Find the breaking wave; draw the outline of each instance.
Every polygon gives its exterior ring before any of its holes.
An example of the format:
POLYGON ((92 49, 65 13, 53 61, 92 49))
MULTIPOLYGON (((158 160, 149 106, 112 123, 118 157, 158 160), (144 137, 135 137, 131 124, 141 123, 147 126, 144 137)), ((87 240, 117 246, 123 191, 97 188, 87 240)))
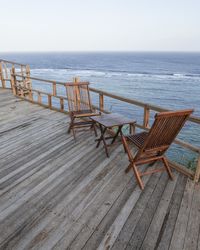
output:
POLYGON ((131 78, 150 78, 171 79, 188 79, 190 78, 200 80, 200 74, 176 73, 162 73, 138 72, 118 71, 107 70, 105 71, 101 70, 87 69, 75 69, 71 68, 55 69, 42 68, 40 69, 32 69, 31 71, 32 75, 42 76, 43 74, 53 76, 55 75, 57 79, 60 75, 62 78, 68 76, 73 76, 94 77, 102 77, 109 78, 113 77, 116 78, 120 77, 131 78))

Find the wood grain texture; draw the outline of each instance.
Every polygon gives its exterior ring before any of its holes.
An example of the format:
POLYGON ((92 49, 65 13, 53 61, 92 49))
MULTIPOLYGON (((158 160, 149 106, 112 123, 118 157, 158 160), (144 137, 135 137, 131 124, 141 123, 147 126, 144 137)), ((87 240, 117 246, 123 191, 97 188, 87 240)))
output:
MULTIPOLYGON (((159 173, 149 176, 144 176, 145 188, 142 192, 138 187, 132 173, 127 174, 123 173, 128 163, 122 144, 116 144, 110 150, 110 158, 106 157, 103 147, 95 148, 95 138, 92 131, 80 132, 76 143, 71 135, 66 133, 70 119, 67 115, 35 105, 14 97, 9 90, 0 89, 0 239, 0 249, 90 249, 152 249, 181 249, 196 249, 200 243, 199 236, 199 206, 200 200, 199 191, 199 185, 192 183, 183 175, 174 171, 175 181, 170 181, 166 173, 159 173)), ((142 170, 146 170, 146 166, 141 166, 142 170)))

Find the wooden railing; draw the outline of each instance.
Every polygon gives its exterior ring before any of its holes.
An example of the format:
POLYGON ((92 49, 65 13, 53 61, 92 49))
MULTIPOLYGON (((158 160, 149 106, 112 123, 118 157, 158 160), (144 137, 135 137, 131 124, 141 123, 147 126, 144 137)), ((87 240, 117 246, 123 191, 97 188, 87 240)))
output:
MULTIPOLYGON (((65 104, 67 104, 67 96, 62 94, 60 96, 58 93, 58 88, 62 88, 62 93, 65 93, 65 83, 54 80, 47 80, 35 77, 30 76, 30 66, 8 61, 0 60, 0 73, 1 87, 3 88, 11 88, 14 95, 26 100, 60 112, 68 113, 68 108, 65 108, 65 104), (45 90, 45 91, 32 87, 32 81, 40 82, 40 85, 44 84, 49 85, 49 91, 45 90), (53 98, 59 99, 59 105, 54 105, 53 98), (10 84, 9 87, 6 84, 7 80, 10 84), (45 101, 43 97, 46 97, 45 101), (10 73, 7 72, 10 70, 10 73)), ((139 129, 149 130, 150 124, 150 112, 153 111, 160 112, 169 110, 153 105, 120 96, 107 92, 93 88, 89 88, 91 92, 98 95, 99 105, 93 107, 105 113, 110 113, 104 107, 104 97, 108 97, 116 100, 140 107, 143 109, 143 124, 136 123, 136 127, 141 128, 139 129)), ((188 149, 198 154, 196 170, 192 171, 184 166, 180 164, 170 161, 171 166, 186 175, 192 178, 197 182, 200 178, 200 148, 182 140, 177 139, 173 142, 179 145, 184 148, 188 149)), ((200 117, 191 116, 187 121, 200 125, 200 117)))
POLYGON ((11 69, 15 69, 13 70, 19 73, 23 76, 26 75, 30 76, 30 69, 29 65, 22 64, 6 60, 4 60, 0 59, 0 79, 2 86, 2 88, 12 88, 11 83, 11 69), (5 84, 9 83, 8 84, 8 85, 5 84))

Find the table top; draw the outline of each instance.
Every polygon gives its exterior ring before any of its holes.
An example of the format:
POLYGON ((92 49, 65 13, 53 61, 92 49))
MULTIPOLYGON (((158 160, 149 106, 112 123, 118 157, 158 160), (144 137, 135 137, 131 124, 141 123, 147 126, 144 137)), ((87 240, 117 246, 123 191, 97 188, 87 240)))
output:
POLYGON ((92 120, 104 126, 105 127, 110 128, 116 126, 121 126, 127 124, 131 124, 136 123, 136 121, 132 119, 123 116, 123 115, 116 113, 112 113, 110 114, 101 114, 100 116, 96 116, 90 117, 92 120))

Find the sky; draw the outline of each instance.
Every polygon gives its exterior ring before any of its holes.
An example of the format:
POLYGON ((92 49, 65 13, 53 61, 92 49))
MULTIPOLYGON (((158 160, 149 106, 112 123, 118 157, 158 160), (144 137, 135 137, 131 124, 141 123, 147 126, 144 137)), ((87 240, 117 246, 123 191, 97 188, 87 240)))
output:
POLYGON ((200 51, 200 0, 0 0, 0 24, 1 28, 0 39, 0 52, 52 51, 200 51))

